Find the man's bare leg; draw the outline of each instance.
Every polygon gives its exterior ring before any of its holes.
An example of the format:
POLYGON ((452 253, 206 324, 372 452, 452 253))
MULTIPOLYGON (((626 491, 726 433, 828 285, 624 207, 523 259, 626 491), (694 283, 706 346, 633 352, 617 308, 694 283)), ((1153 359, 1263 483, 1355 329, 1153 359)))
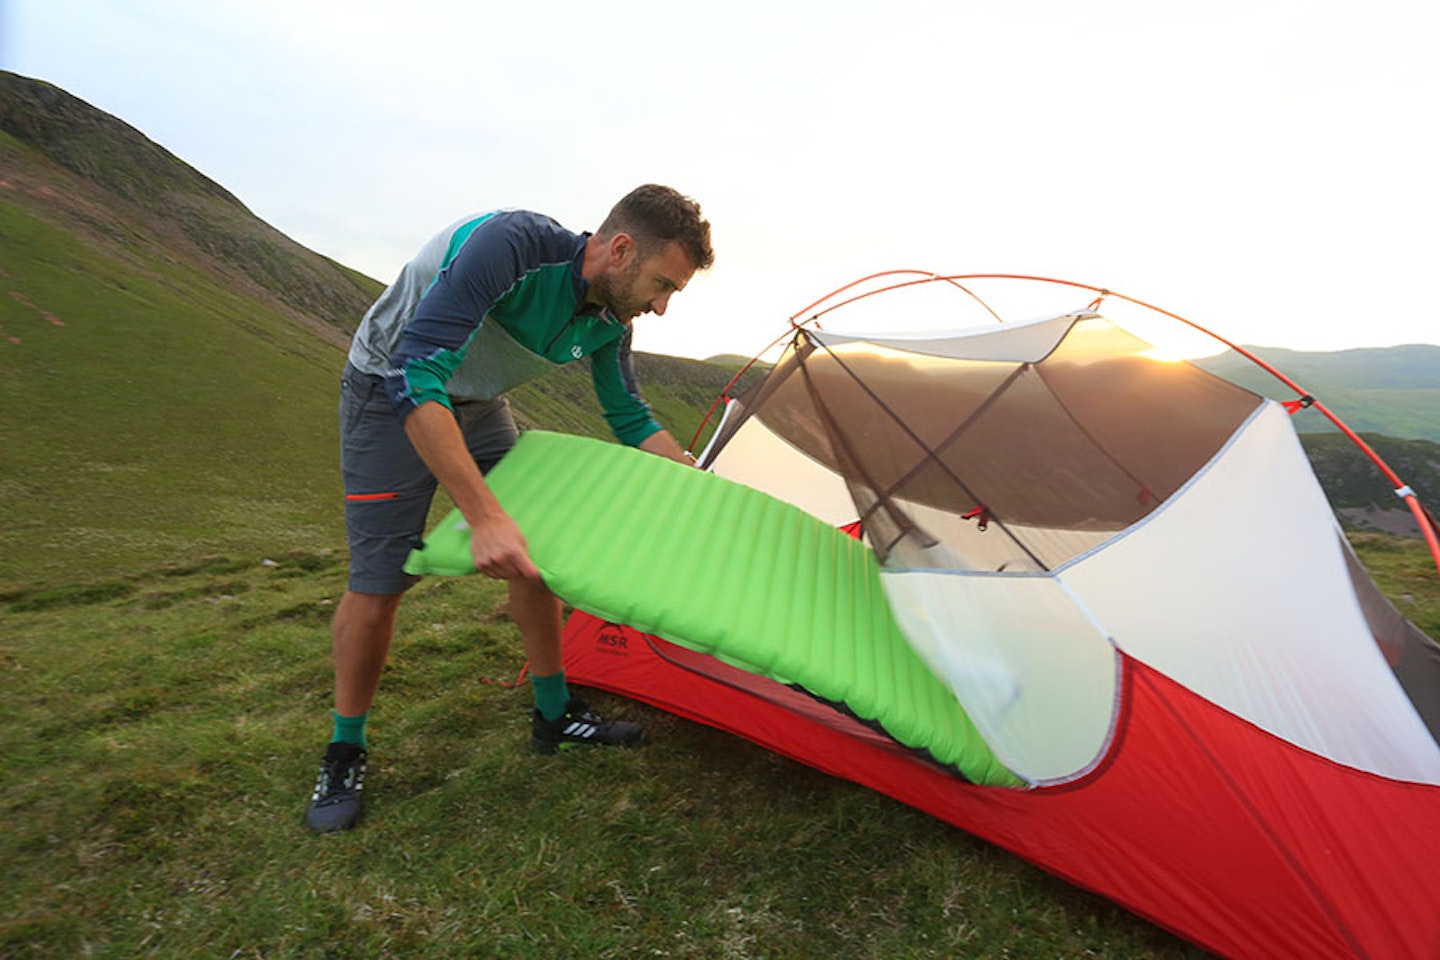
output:
POLYGON ((396 615, 403 595, 370 594, 347 591, 337 608, 332 627, 332 651, 335 685, 335 711, 343 716, 356 717, 368 712, 375 698, 392 639, 396 615))
POLYGON ((533 675, 548 676, 560 673, 563 667, 561 648, 563 609, 561 600, 540 580, 514 579, 508 581, 511 616, 521 633, 525 653, 533 675))
POLYGON ((346 592, 337 608, 332 627, 332 656, 334 669, 336 732, 323 760, 305 821, 314 832, 327 833, 352 828, 361 815, 361 797, 366 771, 365 718, 374 700, 389 650, 401 594, 387 595, 346 592))

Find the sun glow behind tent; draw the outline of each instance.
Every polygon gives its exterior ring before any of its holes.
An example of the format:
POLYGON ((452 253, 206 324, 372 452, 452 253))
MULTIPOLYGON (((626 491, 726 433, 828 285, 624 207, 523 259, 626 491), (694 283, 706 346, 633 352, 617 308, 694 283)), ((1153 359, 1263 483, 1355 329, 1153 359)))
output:
POLYGON ((1228 956, 1440 956, 1440 694, 1440 653, 1383 599, 1349 549, 1292 428, 1288 406, 1236 387, 1188 363, 1157 360, 1154 346, 1103 318, 1096 305, 1043 320, 911 336, 842 334, 802 325, 766 379, 730 405, 703 462, 711 470, 792 503, 837 527, 856 522, 879 559, 888 603, 911 646, 950 689, 994 754, 1027 788, 978 787, 899 748, 843 710, 681 648, 579 615, 567 629, 567 668, 576 680, 624 693, 730 730, 823 769, 872 786, 1009 848, 1228 956))

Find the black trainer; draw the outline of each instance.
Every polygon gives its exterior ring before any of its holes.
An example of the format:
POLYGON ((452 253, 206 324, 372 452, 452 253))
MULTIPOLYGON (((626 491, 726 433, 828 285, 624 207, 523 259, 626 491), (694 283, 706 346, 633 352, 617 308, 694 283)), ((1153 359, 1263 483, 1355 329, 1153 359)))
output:
POLYGON ((315 788, 306 817, 306 825, 316 833, 336 832, 352 828, 360 818, 362 806, 361 796, 366 770, 367 751, 358 745, 337 741, 329 744, 318 774, 315 788))
POLYGON ((564 714, 555 721, 546 721, 537 708, 532 713, 532 727, 531 746, 539 752, 552 755, 563 747, 574 745, 600 745, 629 746, 637 744, 643 739, 643 729, 639 724, 625 721, 608 721, 590 709, 578 698, 572 696, 564 714))

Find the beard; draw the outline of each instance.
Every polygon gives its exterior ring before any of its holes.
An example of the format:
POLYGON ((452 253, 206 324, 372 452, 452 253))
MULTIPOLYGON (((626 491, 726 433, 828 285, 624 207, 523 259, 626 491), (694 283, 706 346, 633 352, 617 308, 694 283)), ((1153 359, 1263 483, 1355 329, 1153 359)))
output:
POLYGON ((595 278, 591 284, 591 290, 597 302, 604 307, 623 323, 628 323, 637 316, 649 310, 649 301, 637 294, 635 289, 639 281, 641 261, 638 257, 618 276, 605 274, 595 278))

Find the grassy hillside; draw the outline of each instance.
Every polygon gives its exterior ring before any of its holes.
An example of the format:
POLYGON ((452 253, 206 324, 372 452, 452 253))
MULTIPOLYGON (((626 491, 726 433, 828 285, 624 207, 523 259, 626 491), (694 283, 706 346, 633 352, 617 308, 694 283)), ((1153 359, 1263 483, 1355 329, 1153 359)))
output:
MULTIPOLYGON (((1302 443, 1331 505, 1347 528, 1359 531, 1381 531, 1409 537, 1419 536, 1419 528, 1408 506, 1398 498, 1390 483, 1355 444, 1338 433, 1302 435, 1302 443)), ((1420 502, 1433 513, 1440 508, 1440 445, 1422 440, 1400 440, 1366 433, 1362 438, 1415 493, 1420 502)))
POLYGON ((123 123, 46 84, 0 71, 0 447, 0 585, 50 582, 152 565, 170 557, 233 548, 258 555, 277 550, 335 548, 343 541, 336 507, 334 391, 347 331, 381 285, 304 249, 250 214, 233 196, 123 123))
POLYGON ((151 565, 165 558, 226 549, 262 553, 275 549, 336 547, 342 542, 336 507, 334 386, 342 356, 337 346, 198 269, 136 243, 121 256, 0 197, 0 285, 0 447, 0 583, 33 582, 151 565))
POLYGON ((0 70, 0 132, 10 138, 0 145, 0 171, 5 174, 7 199, 39 209, 94 237, 129 247, 139 245, 163 248, 171 257, 216 276, 227 285, 286 310, 294 320, 325 323, 338 335, 350 331, 378 291, 377 283, 303 247, 251 214, 232 194, 119 119, 98 110, 51 85, 0 70))

